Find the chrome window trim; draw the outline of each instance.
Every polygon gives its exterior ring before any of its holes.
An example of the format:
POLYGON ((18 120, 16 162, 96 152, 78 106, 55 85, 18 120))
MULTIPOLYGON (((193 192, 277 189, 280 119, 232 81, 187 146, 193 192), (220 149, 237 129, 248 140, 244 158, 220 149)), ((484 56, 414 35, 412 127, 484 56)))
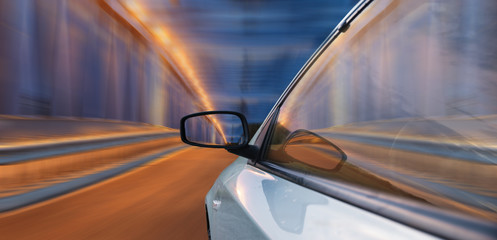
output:
POLYGON ((281 107, 281 106, 287 97, 296 85, 310 68, 331 44, 340 34, 345 32, 356 17, 365 10, 367 6, 375 0, 361 0, 339 23, 327 37, 323 42, 311 56, 309 59, 299 71, 290 83, 271 110, 270 113, 271 114, 276 110, 274 109, 281 107))
POLYGON ((352 21, 375 0, 362 0, 349 12, 314 53, 297 74, 274 105, 264 122, 271 125, 265 133, 264 140, 256 160, 252 165, 264 171, 275 175, 302 186, 365 210, 438 237, 452 239, 496 239, 497 233, 497 223, 482 220, 430 206, 408 201, 388 195, 364 189, 358 187, 321 178, 285 168, 281 166, 263 160, 270 143, 271 137, 277 121, 280 108, 288 96, 306 73, 324 52, 341 33, 345 32, 352 21))
POLYGON ((261 132, 260 134, 264 134, 264 140, 256 159, 250 159, 249 162, 252 165, 262 160, 265 155, 268 148, 275 125, 278 118, 280 108, 297 83, 301 80, 302 77, 317 60, 322 54, 340 34, 346 31, 353 20, 369 6, 374 0, 362 0, 352 8, 349 12, 339 23, 312 55, 309 59, 299 71, 279 98, 276 103, 270 111, 267 118, 266 118, 261 126, 262 129, 266 124, 270 124, 270 125, 265 133, 261 132))

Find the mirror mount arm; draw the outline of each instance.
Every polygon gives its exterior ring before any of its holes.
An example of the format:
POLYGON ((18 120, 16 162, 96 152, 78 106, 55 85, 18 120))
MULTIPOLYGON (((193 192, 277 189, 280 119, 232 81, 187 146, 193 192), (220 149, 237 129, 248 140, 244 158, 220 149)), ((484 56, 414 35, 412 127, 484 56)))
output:
POLYGON ((259 150, 257 146, 251 145, 246 145, 246 146, 242 148, 230 149, 225 149, 229 152, 249 159, 255 159, 259 150))

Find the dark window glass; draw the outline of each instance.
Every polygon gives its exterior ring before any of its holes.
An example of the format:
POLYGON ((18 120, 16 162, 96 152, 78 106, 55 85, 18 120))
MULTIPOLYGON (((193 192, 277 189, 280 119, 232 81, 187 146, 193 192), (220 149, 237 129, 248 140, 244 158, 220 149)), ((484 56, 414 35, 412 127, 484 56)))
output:
POLYGON ((284 167, 365 188, 409 198, 425 203, 464 212, 497 221, 497 68, 497 46, 494 42, 497 37, 497 2, 492 0, 484 1, 412 1, 376 0, 353 21, 349 29, 338 37, 309 70, 292 91, 281 107, 266 160, 284 167))

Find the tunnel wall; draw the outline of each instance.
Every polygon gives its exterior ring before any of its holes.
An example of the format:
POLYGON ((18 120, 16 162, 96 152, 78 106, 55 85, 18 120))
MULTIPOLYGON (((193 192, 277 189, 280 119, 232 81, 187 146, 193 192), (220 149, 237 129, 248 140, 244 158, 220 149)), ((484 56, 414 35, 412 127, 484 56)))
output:
POLYGON ((170 63, 154 50, 150 43, 124 21, 104 8, 100 1, 58 0, 41 1, 31 0, 0 0, 0 114, 19 115, 37 115, 112 119, 142 122, 178 128, 179 117, 198 110, 190 91, 181 77, 175 72, 170 63))

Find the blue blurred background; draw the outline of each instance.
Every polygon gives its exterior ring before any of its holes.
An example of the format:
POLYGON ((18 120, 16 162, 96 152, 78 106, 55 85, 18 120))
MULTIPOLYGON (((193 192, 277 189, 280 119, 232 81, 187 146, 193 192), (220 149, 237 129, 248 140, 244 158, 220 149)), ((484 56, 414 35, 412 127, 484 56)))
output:
POLYGON ((263 1, 219 0, 206 1, 194 0, 95 0, 88 1, 69 0, 0 0, 0 115, 27 115, 109 119, 141 122, 177 128, 180 117, 189 113, 205 110, 235 110, 245 114, 251 124, 261 122, 284 89, 307 59, 357 1, 345 0, 284 1, 280 0, 263 1))

